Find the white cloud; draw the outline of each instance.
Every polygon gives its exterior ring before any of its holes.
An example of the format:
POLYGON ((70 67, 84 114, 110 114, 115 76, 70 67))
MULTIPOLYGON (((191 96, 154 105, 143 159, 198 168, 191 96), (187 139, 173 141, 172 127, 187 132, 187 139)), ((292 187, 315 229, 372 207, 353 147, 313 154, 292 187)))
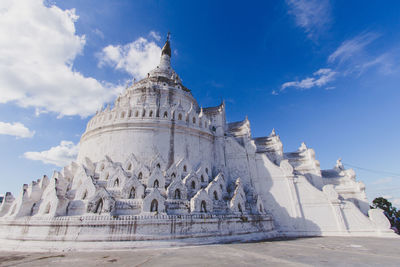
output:
POLYGON ((366 70, 369 68, 374 67, 378 67, 379 72, 385 75, 393 74, 397 69, 397 72, 399 68, 395 62, 399 60, 396 56, 391 53, 387 53, 381 54, 381 55, 368 61, 364 62, 357 66, 356 66, 360 74, 361 74, 366 70))
POLYGON ((104 37, 105 37, 103 32, 97 28, 93 30, 93 33, 102 39, 104 39, 104 37))
POLYGON ((73 63, 76 57, 81 54, 85 45, 85 36, 76 35, 75 24, 78 18, 74 9, 68 10, 63 10, 52 4, 44 4, 42 0, 0 0, 0 103, 13 102, 22 107, 32 107, 38 110, 55 112, 61 115, 75 115, 88 116, 97 110, 103 103, 111 100, 120 89, 106 83, 100 82, 93 78, 85 76, 73 69, 73 63))
POLYGON ((151 70, 156 67, 160 59, 161 49, 156 43, 148 41, 147 39, 141 37, 136 40, 128 44, 124 45, 115 45, 117 46, 110 45, 104 48, 98 56, 100 60, 99 65, 100 67, 108 65, 116 69, 125 71, 131 75, 136 78, 141 78, 145 77, 147 73, 151 70))
POLYGON ((155 39, 155 40, 160 41, 161 39, 161 37, 159 33, 154 31, 150 31, 149 36, 155 39))
POLYGON ((375 68, 382 74, 387 75, 392 74, 396 71, 398 71, 397 62, 399 60, 398 53, 398 49, 396 49, 382 53, 376 53, 377 49, 369 46, 381 35, 373 32, 365 32, 343 42, 328 58, 328 62, 332 64, 336 64, 338 69, 341 69, 344 75, 355 73, 359 75, 363 74, 367 69, 375 68))
POLYGON ((294 15, 296 23, 298 26, 303 28, 307 34, 309 38, 315 38, 315 36, 321 33, 328 26, 331 21, 331 9, 330 5, 329 0, 286 0, 287 6, 288 4, 290 14, 294 15))
POLYGON ((350 59, 358 56, 360 52, 364 51, 364 48, 379 37, 379 35, 371 32, 367 32, 358 35, 351 39, 344 41, 328 58, 328 62, 332 63, 337 62, 342 63, 350 59))
POLYGON ((21 123, 17 122, 12 123, 0 122, 0 134, 7 135, 15 136, 18 138, 30 138, 34 136, 35 132, 30 130, 25 126, 21 123))
MULTIPOLYGON (((321 87, 336 79, 338 75, 347 76, 345 75, 353 74, 359 76, 369 69, 374 68, 382 74, 387 75, 400 72, 400 68, 397 63, 399 60, 399 53, 400 49, 396 48, 376 55, 375 49, 369 49, 369 45, 375 41, 380 35, 372 32, 365 32, 345 41, 328 57, 327 61, 329 68, 322 68, 316 72, 314 72, 312 77, 308 77, 300 81, 291 81, 283 84, 280 89, 282 92, 285 88, 292 87, 300 89, 308 89, 316 86, 321 87)), ((335 89, 334 85, 325 88, 325 90, 330 90, 335 89)), ((278 94, 277 89, 271 93, 274 94, 278 94)))
POLYGON ((24 157, 31 160, 36 160, 41 161, 47 164, 51 164, 62 167, 68 165, 72 161, 76 159, 78 153, 79 147, 70 141, 61 141, 59 146, 52 147, 48 150, 43 151, 39 152, 25 152, 24 157))
POLYGON ((284 83, 281 87, 281 91, 282 91, 289 87, 292 87, 304 90, 309 89, 313 87, 321 87, 334 80, 334 76, 336 75, 336 72, 328 68, 323 68, 313 73, 313 77, 309 77, 304 79, 300 81, 293 81, 284 83))
POLYGON ((400 208, 400 198, 395 198, 391 200, 392 205, 397 207, 400 208))
POLYGON ((391 183, 393 180, 393 178, 391 177, 384 177, 386 178, 381 178, 376 180, 373 182, 371 183, 374 185, 379 185, 391 183))
POLYGON ((217 88, 223 88, 224 86, 224 84, 220 82, 214 81, 216 80, 212 80, 208 82, 207 83, 211 86, 217 88))

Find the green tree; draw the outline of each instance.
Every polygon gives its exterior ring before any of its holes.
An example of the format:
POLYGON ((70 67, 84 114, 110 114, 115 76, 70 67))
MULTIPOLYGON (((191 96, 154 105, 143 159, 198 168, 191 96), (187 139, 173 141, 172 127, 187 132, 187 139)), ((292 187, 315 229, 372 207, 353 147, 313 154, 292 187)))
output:
POLYGON ((394 207, 393 206, 391 202, 386 199, 382 197, 378 197, 373 200, 371 208, 379 208, 383 210, 386 216, 389 220, 391 224, 392 227, 396 227, 399 231, 400 229, 400 209, 399 211, 394 207))

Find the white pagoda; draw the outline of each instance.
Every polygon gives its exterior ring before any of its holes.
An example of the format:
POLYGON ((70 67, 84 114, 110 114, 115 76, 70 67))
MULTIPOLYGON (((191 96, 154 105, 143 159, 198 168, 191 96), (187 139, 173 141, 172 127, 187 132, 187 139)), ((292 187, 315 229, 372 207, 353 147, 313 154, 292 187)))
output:
POLYGON ((273 129, 269 136, 252 138, 249 119, 227 124, 224 103, 216 107, 201 108, 170 65, 171 55, 170 42, 168 38, 162 50, 160 64, 144 78, 126 89, 116 100, 112 108, 108 106, 99 112, 89 121, 80 141, 80 150, 77 160, 54 174, 50 179, 46 176, 23 187, 17 199, 7 192, 0 207, 0 239, 7 240, 79 242, 165 240, 181 240, 187 238, 198 241, 218 242, 234 238, 236 240, 261 239, 282 236, 319 236, 323 235, 358 236, 394 236, 389 223, 381 210, 370 210, 366 197, 364 183, 356 181, 354 171, 345 169, 339 160, 332 170, 322 170, 313 150, 303 143, 296 152, 285 153, 279 137, 273 129))

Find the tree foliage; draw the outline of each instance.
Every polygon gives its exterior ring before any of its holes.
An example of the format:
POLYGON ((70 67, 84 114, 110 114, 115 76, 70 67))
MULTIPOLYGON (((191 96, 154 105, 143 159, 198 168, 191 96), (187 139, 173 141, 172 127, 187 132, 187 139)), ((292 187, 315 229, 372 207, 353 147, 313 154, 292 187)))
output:
POLYGON ((371 208, 379 208, 383 210, 387 218, 388 218, 390 222, 392 227, 394 227, 398 230, 400 230, 400 210, 397 210, 396 207, 393 207, 392 203, 386 199, 382 197, 378 197, 373 200, 371 208))

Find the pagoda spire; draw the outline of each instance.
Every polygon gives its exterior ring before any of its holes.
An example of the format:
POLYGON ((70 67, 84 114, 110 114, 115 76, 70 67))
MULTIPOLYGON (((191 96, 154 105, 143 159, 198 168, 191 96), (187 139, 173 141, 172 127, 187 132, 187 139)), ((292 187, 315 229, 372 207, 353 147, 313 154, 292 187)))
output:
POLYGON ((167 39, 162 49, 161 55, 163 56, 164 55, 169 55, 167 56, 171 57, 170 39, 170 32, 168 32, 167 37, 167 39))
POLYGON ((170 33, 168 32, 165 44, 164 45, 161 50, 160 62, 157 67, 148 73, 148 79, 151 75, 151 77, 160 76, 173 80, 175 79, 180 82, 180 81, 176 74, 173 70, 171 66, 171 54, 170 37, 170 33))
POLYGON ((170 69, 171 59, 171 55, 170 38, 170 34, 168 31, 167 38, 167 39, 161 51, 161 55, 160 62, 159 66, 160 70, 168 72, 169 76, 170 75, 169 71, 170 69))

